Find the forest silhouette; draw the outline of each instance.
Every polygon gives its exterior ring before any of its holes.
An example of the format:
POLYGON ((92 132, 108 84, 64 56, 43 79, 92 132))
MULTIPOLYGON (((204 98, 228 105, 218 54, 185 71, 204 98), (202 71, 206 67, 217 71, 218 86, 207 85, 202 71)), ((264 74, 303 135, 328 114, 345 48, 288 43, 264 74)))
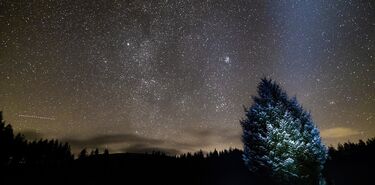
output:
MULTIPOLYGON (((242 160, 243 152, 238 149, 232 149, 221 151, 214 151, 207 153, 200 151, 193 153, 188 153, 177 156, 170 156, 162 152, 156 151, 149 153, 120 153, 110 154, 108 150, 102 152, 97 149, 90 152, 85 149, 76 157, 72 154, 69 144, 54 140, 43 139, 36 141, 29 141, 21 134, 15 135, 10 124, 6 124, 0 113, 0 160, 2 174, 0 180, 0 184, 108 184, 174 184, 189 185, 200 184, 213 185, 236 184, 259 185, 242 160)), ((329 147, 329 156, 324 168, 324 175, 328 184, 337 185, 362 184, 372 184, 375 150, 375 137, 366 141, 361 140, 357 143, 350 142, 338 145, 337 148, 329 147)))

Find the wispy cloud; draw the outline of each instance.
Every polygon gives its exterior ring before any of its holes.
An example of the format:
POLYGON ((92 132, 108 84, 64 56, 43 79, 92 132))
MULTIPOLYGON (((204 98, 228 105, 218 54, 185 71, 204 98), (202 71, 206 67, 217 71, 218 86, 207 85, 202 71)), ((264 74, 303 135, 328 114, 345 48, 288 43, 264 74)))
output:
POLYGON ((182 153, 180 150, 171 148, 162 147, 158 147, 152 146, 145 144, 136 144, 125 148, 119 151, 123 152, 140 153, 144 153, 156 151, 163 152, 167 154, 174 155, 182 153))
POLYGON ((21 133, 26 139, 31 140, 38 140, 43 138, 44 136, 44 135, 40 133, 35 131, 36 130, 22 130, 18 132, 21 133))
POLYGON ((153 144, 153 145, 162 143, 164 141, 144 137, 133 134, 125 133, 125 134, 105 135, 100 135, 89 138, 83 139, 62 139, 67 142, 74 146, 87 147, 93 147, 107 144, 126 143, 144 143, 153 144))
POLYGON ((335 128, 323 129, 321 132, 321 136, 324 138, 329 139, 342 138, 350 136, 352 136, 360 134, 360 132, 354 129, 346 127, 333 127, 335 128))
POLYGON ((122 134, 110 135, 100 135, 89 138, 83 139, 78 139, 66 138, 61 140, 68 142, 72 147, 76 149, 91 148, 103 148, 103 146, 110 146, 114 144, 118 144, 128 146, 116 151, 123 152, 134 152, 139 153, 155 151, 161 151, 165 152, 169 154, 178 154, 185 150, 193 150, 198 147, 202 147, 202 143, 185 143, 173 141, 168 141, 160 139, 151 138, 133 134, 127 133, 122 134))
POLYGON ((180 137, 187 137, 186 140, 182 138, 182 141, 172 140, 163 140, 163 139, 147 137, 131 133, 114 134, 102 135, 97 135, 92 137, 79 139, 77 138, 66 138, 61 140, 67 142, 71 145, 73 149, 80 150, 84 148, 104 148, 108 146, 110 150, 114 145, 118 146, 114 150, 114 151, 123 152, 141 152, 161 151, 165 152, 169 154, 176 154, 183 153, 189 151, 195 151, 209 147, 214 146, 218 143, 237 143, 240 139, 240 134, 236 132, 232 132, 224 129, 217 128, 213 129, 189 129, 185 130, 185 134, 180 137), (122 145, 125 147, 117 148, 122 145))

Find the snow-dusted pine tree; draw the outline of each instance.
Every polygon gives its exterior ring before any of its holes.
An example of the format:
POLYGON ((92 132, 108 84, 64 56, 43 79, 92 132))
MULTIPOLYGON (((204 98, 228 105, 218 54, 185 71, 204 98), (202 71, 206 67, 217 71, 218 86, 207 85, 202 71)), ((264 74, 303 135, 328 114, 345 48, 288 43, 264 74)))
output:
POLYGON ((317 128, 311 118, 310 114, 304 110, 298 103, 296 98, 289 99, 286 93, 282 90, 278 84, 270 80, 263 78, 258 86, 258 93, 259 97, 253 97, 254 103, 250 108, 246 109, 246 117, 241 123, 243 130, 243 134, 242 138, 244 145, 244 151, 243 158, 248 168, 258 176, 267 179, 272 179, 273 183, 284 184, 290 184, 317 185, 325 183, 321 173, 322 169, 327 157, 327 150, 322 142, 317 128))

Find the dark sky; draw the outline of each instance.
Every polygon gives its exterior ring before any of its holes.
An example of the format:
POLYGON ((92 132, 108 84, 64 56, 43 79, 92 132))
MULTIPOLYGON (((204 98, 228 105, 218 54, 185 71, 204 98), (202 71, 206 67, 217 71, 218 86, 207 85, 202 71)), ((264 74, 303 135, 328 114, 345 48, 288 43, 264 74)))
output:
POLYGON ((290 96, 296 95, 301 104, 310 111, 327 145, 367 138, 375 136, 375 1, 271 1, 229 0, 225 1, 205 0, 187 1, 183 0, 145 1, 103 1, 93 0, 55 1, 1 0, 0 8, 0 107, 7 122, 12 124, 16 130, 24 133, 29 138, 55 138, 70 142, 75 152, 84 147, 109 148, 111 152, 139 152, 159 149, 171 153, 241 147, 239 120, 244 116, 243 105, 248 106, 252 103, 250 96, 256 94, 256 86, 261 77, 271 77, 280 83, 290 96))

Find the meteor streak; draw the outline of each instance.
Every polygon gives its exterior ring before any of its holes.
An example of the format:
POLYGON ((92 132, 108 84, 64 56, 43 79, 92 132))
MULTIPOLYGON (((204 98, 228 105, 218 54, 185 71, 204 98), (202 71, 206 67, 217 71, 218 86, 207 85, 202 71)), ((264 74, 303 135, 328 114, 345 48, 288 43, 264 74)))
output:
POLYGON ((51 120, 55 120, 55 118, 51 117, 46 117, 34 115, 21 115, 21 114, 17 116, 21 117, 30 118, 38 119, 51 120))

